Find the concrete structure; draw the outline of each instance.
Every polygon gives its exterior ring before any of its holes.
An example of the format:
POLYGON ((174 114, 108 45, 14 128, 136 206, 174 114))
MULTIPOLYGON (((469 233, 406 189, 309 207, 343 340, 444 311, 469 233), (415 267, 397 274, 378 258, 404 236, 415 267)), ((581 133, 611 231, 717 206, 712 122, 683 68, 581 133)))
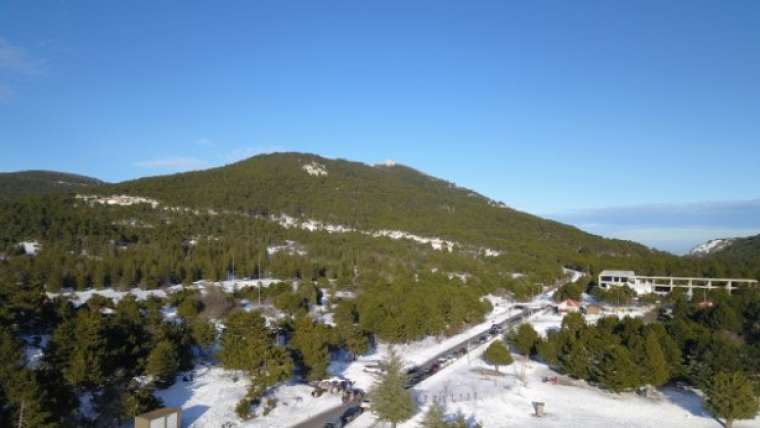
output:
POLYGON ((181 428, 181 410, 178 408, 161 408, 135 417, 134 428, 181 428))
POLYGON ((599 274, 598 283, 600 288, 605 289, 618 286, 628 286, 640 295, 652 293, 661 294, 667 294, 678 288, 686 289, 689 296, 693 296, 695 290, 703 290, 708 291, 716 289, 724 289, 729 293, 742 287, 758 285, 758 281, 753 279, 713 278, 687 277, 643 276, 637 275, 632 271, 606 270, 599 274))

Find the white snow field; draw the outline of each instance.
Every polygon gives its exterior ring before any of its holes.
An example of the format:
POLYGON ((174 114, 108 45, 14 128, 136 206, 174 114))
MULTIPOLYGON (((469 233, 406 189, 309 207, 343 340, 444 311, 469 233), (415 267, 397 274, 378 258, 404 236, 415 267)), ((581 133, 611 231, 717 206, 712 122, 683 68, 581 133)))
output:
POLYGON ((198 366, 192 371, 193 379, 184 382, 183 377, 191 373, 179 375, 175 384, 166 390, 157 391, 156 396, 160 397, 167 407, 182 407, 182 428, 218 428, 228 421, 235 428, 255 427, 260 428, 279 428, 291 426, 306 420, 332 407, 340 406, 341 401, 339 396, 326 394, 316 400, 310 396, 312 389, 309 385, 282 385, 269 392, 266 398, 273 397, 277 399, 277 406, 266 416, 262 415, 263 405, 256 409, 256 418, 243 423, 234 412, 235 406, 245 395, 249 384, 246 375, 238 375, 236 380, 235 373, 218 367, 198 366))
POLYGON ((119 291, 112 288, 98 289, 90 289, 82 291, 65 290, 61 292, 48 292, 46 293, 49 298, 54 298, 58 296, 67 296, 71 298, 72 302, 75 306, 80 306, 84 304, 95 295, 99 295, 111 299, 116 303, 129 294, 134 295, 137 300, 144 300, 152 296, 156 296, 164 299, 169 294, 181 290, 183 285, 174 285, 172 286, 149 290, 145 290, 138 288, 134 288, 127 291, 119 291))
MULTIPOLYGON (((596 428, 622 427, 631 428, 677 427, 690 428, 721 428, 721 424, 705 411, 699 391, 669 387, 662 389, 656 397, 646 398, 633 393, 615 394, 559 374, 542 364, 514 354, 515 364, 500 369, 503 376, 492 375, 493 367, 486 364, 481 357, 488 345, 496 339, 492 339, 416 386, 413 393, 421 409, 414 418, 397 426, 401 428, 417 428, 434 400, 445 404, 446 412, 451 418, 461 413, 470 423, 479 422, 485 428, 517 427, 596 428), (533 402, 545 402, 545 416, 541 418, 534 417, 533 402), (559 380, 558 384, 544 383, 543 378, 556 376, 559 380)), ((539 313, 530 319, 531 324, 544 332, 552 328, 559 328, 562 316, 551 313, 539 313)), ((351 424, 351 428, 378 428, 387 426, 378 422, 371 413, 367 412, 351 424)), ((737 428, 760 427, 760 415, 753 420, 734 422, 737 428)), ((643 314, 643 310, 628 311, 631 316, 643 314)), ((600 317, 596 316, 587 320, 591 323, 600 317)))

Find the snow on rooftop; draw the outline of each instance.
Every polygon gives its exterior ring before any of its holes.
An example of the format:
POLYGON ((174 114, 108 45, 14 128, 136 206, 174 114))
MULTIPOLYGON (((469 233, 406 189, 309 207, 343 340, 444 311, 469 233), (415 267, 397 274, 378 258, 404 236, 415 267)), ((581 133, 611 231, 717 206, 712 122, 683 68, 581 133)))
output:
POLYGON ((328 173, 325 165, 315 162, 311 162, 303 165, 302 168, 305 171, 310 175, 315 176, 324 176, 328 175, 328 173))

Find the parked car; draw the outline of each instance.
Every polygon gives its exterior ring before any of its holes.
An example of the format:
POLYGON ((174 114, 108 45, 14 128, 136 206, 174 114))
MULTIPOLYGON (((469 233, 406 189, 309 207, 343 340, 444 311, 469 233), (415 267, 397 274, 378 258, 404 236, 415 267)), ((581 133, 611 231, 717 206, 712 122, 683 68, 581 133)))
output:
POLYGON ((329 421, 324 424, 323 428, 343 428, 345 423, 341 422, 340 418, 331 418, 329 421))
POLYGON ((341 417, 341 421, 344 425, 349 423, 361 415, 364 411, 363 407, 357 406, 353 406, 346 410, 341 417))

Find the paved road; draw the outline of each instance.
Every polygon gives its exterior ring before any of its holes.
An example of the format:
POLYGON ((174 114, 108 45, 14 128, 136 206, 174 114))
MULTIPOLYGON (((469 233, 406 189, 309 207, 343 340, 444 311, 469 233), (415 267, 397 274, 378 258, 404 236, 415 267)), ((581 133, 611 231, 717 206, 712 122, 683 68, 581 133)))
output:
MULTIPOLYGON (((452 346, 420 365, 416 366, 416 372, 421 374, 413 377, 408 386, 409 389, 426 379, 436 374, 438 370, 430 370, 440 358, 452 355, 458 350, 464 347, 469 352, 472 347, 479 345, 478 341, 482 338, 488 339, 494 336, 490 331, 488 331, 475 335, 452 346)), ((293 428, 323 428, 325 423, 333 419, 337 419, 347 410, 351 407, 359 404, 357 403, 348 403, 325 411, 312 417, 308 420, 292 427, 293 428)), ((503 331, 536 313, 547 309, 550 305, 535 306, 528 303, 525 308, 518 313, 499 323, 493 324, 503 331)), ((560 284, 558 284, 541 294, 544 296, 556 289, 560 284)))

